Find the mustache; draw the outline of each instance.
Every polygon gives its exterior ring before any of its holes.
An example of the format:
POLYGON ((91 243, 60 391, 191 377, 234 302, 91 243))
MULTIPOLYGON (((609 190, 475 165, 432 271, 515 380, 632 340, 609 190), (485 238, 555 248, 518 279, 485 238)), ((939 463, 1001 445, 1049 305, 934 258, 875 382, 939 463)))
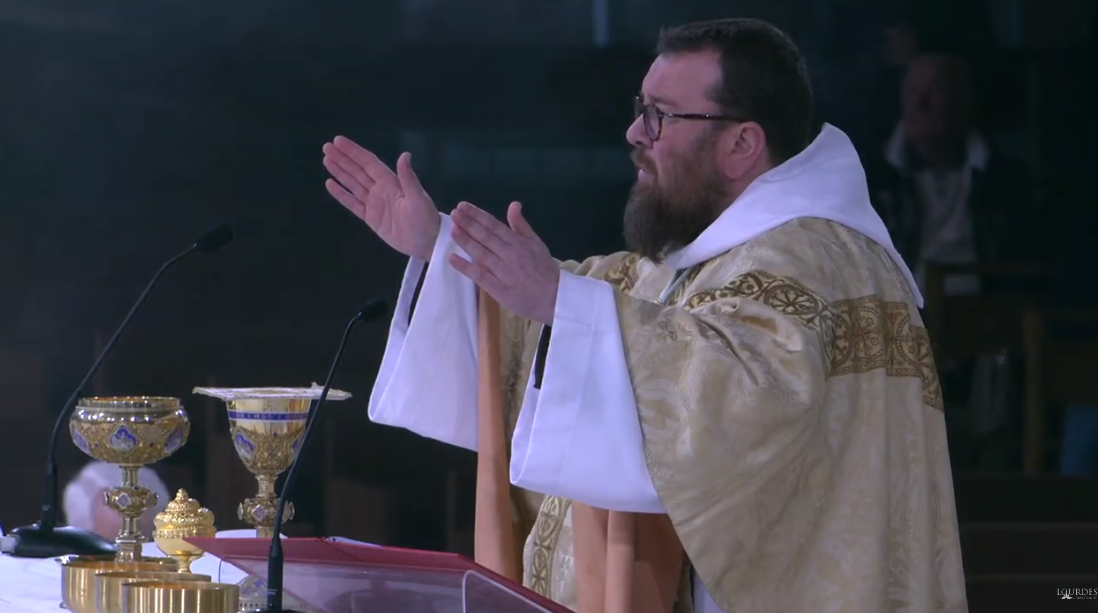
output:
POLYGON ((653 166, 650 161, 645 156, 640 149, 635 149, 630 153, 630 157, 635 166, 651 173, 653 166))

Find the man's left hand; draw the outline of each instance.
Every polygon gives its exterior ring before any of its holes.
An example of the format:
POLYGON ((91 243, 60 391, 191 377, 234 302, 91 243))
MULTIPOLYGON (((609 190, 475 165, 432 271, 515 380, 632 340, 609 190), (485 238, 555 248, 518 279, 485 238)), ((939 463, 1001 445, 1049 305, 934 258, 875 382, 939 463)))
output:
POLYGON ((452 266, 475 283, 504 307, 523 317, 547 325, 553 321, 560 271, 559 266, 545 245, 522 216, 520 203, 512 202, 507 211, 508 226, 471 204, 462 201, 450 215, 454 225, 452 234, 454 241, 472 258, 468 261, 457 254, 451 254, 449 260, 452 266))

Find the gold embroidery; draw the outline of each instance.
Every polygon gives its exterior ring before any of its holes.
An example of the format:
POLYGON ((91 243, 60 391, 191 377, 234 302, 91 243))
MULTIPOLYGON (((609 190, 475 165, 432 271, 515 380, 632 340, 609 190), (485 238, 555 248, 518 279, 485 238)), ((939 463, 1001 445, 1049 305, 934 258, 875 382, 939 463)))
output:
POLYGON ((912 324, 908 305, 901 302, 886 302, 873 295, 855 299, 839 301, 829 306, 833 314, 833 333, 830 347, 829 376, 861 373, 884 367, 890 376, 915 377, 922 379, 924 403, 935 408, 942 409, 943 403, 937 374, 926 329, 912 324))
POLYGON ((564 499, 553 496, 546 496, 539 511, 533 530, 533 544, 530 562, 530 589, 547 598, 551 598, 553 560, 570 502, 564 499))
POLYGON ((633 254, 628 254, 616 266, 606 273, 604 280, 623 293, 629 293, 635 286, 639 276, 637 265, 640 260, 640 256, 633 254))
POLYGON ((693 310, 722 299, 742 298, 760 302, 784 314, 799 320, 802 324, 820 334, 826 354, 828 377, 863 373, 883 367, 890 376, 921 378, 924 403, 936 409, 943 409, 941 391, 926 329, 912 323, 908 305, 902 302, 887 302, 876 296, 868 296, 830 303, 794 279, 779 277, 763 271, 752 271, 739 276, 723 287, 692 294, 684 306, 693 310))
POLYGON ((744 298, 762 303, 784 314, 797 318, 806 326, 816 330, 821 330, 819 318, 827 316, 828 306, 823 299, 794 279, 779 277, 763 271, 752 271, 739 276, 723 287, 703 291, 693 295, 686 301, 685 307, 691 310, 700 308, 712 302, 733 298, 744 298))

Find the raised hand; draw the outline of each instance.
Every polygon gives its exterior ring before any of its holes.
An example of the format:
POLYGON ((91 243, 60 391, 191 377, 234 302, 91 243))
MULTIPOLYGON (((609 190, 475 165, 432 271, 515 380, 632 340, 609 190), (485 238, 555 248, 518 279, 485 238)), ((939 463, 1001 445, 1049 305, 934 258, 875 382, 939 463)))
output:
POLYGON ((425 260, 430 259, 440 226, 439 214, 431 198, 425 191, 412 168, 410 154, 405 152, 398 158, 395 173, 375 155, 344 136, 338 136, 331 142, 323 145, 323 163, 334 179, 328 179, 325 184, 328 191, 335 199, 361 219, 386 243, 403 254, 425 260))
POLYGON ((449 260, 452 266, 475 283, 503 306, 517 314, 543 324, 551 324, 554 316, 560 271, 559 265, 552 257, 548 249, 521 214, 521 204, 513 201, 507 212, 508 226, 484 211, 464 201, 450 214, 454 224, 452 238, 472 258, 468 261, 457 254, 451 254, 449 260))

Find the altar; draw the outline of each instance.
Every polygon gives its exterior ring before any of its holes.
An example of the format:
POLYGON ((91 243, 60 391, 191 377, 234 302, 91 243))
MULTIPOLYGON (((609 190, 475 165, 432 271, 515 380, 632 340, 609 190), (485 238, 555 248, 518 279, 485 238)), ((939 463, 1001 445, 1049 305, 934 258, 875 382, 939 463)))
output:
MULTIPOLYGON (((503 578, 457 554, 384 547, 337 538, 283 539, 285 606, 301 613, 409 613, 571 613, 568 609, 503 578)), ((265 603, 268 539, 256 539, 252 529, 219 533, 216 538, 188 539, 207 553, 191 563, 191 572, 208 576, 215 582, 240 586, 240 613, 261 609, 265 603)), ((0 556, 0 611, 7 613, 53 612, 62 609, 62 565, 57 559, 29 559, 0 556)), ((155 543, 143 545, 144 556, 155 557, 160 553, 155 543)))
MULTIPOLYGON (((55 613, 63 610, 61 606, 61 564, 53 558, 44 559, 16 558, 7 555, 0 555, 0 613, 55 613)), ((239 584, 248 578, 247 573, 211 555, 205 555, 192 563, 192 572, 211 576, 214 581, 239 584)), ((154 543, 144 543, 143 556, 156 557, 163 555, 154 543)), ((230 538, 236 534, 250 533, 254 537, 254 530, 235 530, 220 534, 230 538)))

